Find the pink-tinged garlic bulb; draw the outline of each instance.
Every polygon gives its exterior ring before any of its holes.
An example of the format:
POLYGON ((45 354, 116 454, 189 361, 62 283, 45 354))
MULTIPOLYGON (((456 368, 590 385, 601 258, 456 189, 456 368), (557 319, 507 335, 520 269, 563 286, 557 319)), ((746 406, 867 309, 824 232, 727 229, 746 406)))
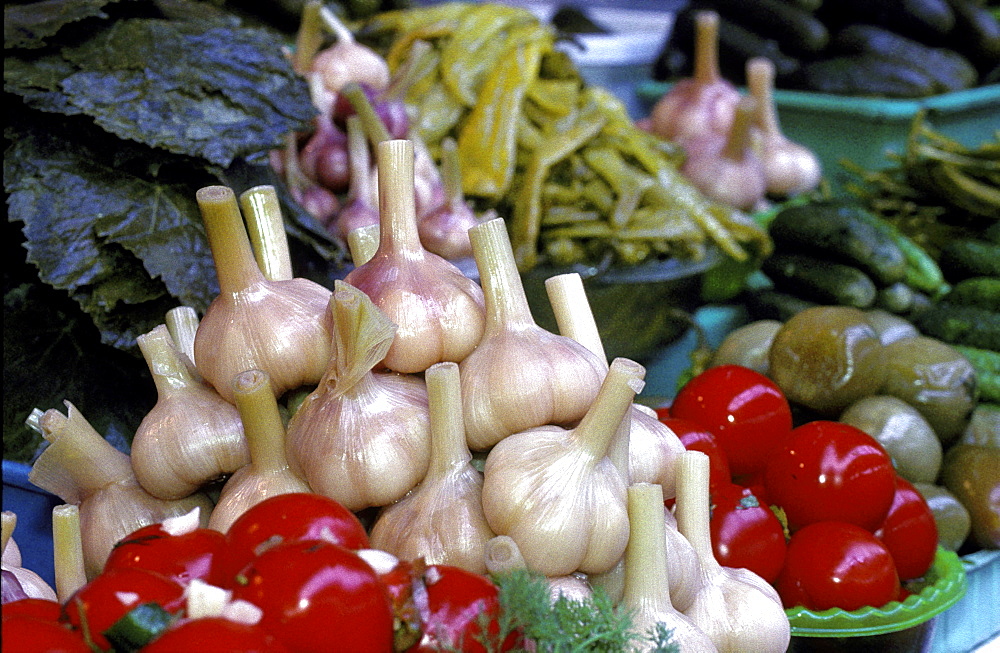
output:
POLYGON ((213 480, 231 473, 250 462, 250 455, 238 410, 188 367, 172 340, 165 325, 159 325, 148 333, 138 337, 137 342, 151 372, 157 391, 157 402, 140 424, 133 438, 131 451, 132 463, 136 478, 150 494, 165 499, 175 499, 188 496, 213 480))
POLYGON ((358 42, 347 26, 329 9, 324 6, 319 9, 319 15, 325 28, 333 34, 336 40, 335 44, 320 51, 312 60, 312 73, 319 76, 328 92, 337 93, 348 83, 353 82, 366 84, 375 89, 385 89, 391 80, 388 65, 383 57, 370 48, 358 42))
POLYGON ((4 604, 26 598, 34 598, 54 601, 58 600, 57 592, 35 571, 23 566, 19 549, 12 537, 17 521, 17 516, 15 512, 4 510, 2 514, 2 548, 3 561, 0 567, 2 571, 2 603, 4 604))
POLYGON ((342 281, 336 281, 330 309, 335 315, 335 355, 332 363, 314 391, 307 396, 289 423, 286 439, 287 456, 294 470, 308 481, 314 492, 333 498, 351 510, 388 505, 400 499, 423 479, 428 469, 430 454, 430 420, 426 384, 419 376, 374 370, 392 343, 395 326, 364 292, 342 281))
POLYGON ((430 463, 424 479, 402 499, 382 510, 372 528, 370 537, 372 546, 407 560, 422 558, 429 564, 449 564, 480 574, 486 573, 485 545, 494 535, 487 522, 482 507, 482 474, 471 464, 472 456, 466 443, 458 365, 452 361, 432 365, 425 374, 430 415, 430 463))
POLYGON ((377 156, 379 175, 380 238, 378 250, 370 260, 350 272, 345 280, 370 296, 373 301, 398 328, 384 361, 385 366, 394 371, 406 373, 422 372, 435 363, 444 361, 461 362, 478 344, 484 331, 485 309, 482 289, 450 262, 424 248, 418 236, 413 190, 413 144, 406 140, 391 140, 378 143, 377 156))
POLYGON ((695 17, 695 54, 694 69, 692 77, 677 82, 655 103, 650 116, 650 131, 664 139, 683 145, 692 137, 710 134, 728 134, 733 120, 733 110, 741 95, 733 84, 720 75, 718 60, 718 42, 719 14, 711 10, 698 11, 695 17))
POLYGON ((209 186, 198 190, 197 200, 201 210, 219 281, 220 293, 212 302, 201 321, 195 339, 195 364, 202 375, 224 399, 234 404, 233 378, 246 370, 259 369, 267 374, 276 397, 298 387, 317 383, 325 371, 331 351, 331 323, 327 307, 331 291, 314 282, 303 278, 267 280, 254 256, 235 195, 229 187, 209 186))
POLYGON ((101 572, 113 546, 124 537, 142 527, 199 507, 206 523, 213 506, 210 498, 200 492, 181 499, 165 500, 152 496, 138 483, 132 468, 130 456, 116 449, 100 435, 70 402, 66 401, 66 416, 54 408, 44 412, 36 409, 28 419, 28 425, 39 431, 49 444, 34 462, 28 478, 35 485, 61 498, 64 502, 79 505, 84 555, 87 577, 91 579, 101 572))
POLYGON ((637 363, 620 358, 612 362, 598 394, 590 408, 576 427, 568 430, 557 426, 536 427, 504 438, 488 453, 484 471, 483 508, 491 528, 499 535, 508 535, 515 541, 530 569, 548 576, 561 576, 577 571, 589 574, 606 572, 616 564, 624 552, 629 533, 625 477, 608 456, 608 451, 636 393, 641 390, 645 369, 637 363))
POLYGON ((447 136, 441 144, 443 196, 441 204, 429 211, 418 216, 418 229, 421 241, 428 250, 450 260, 465 258, 473 255, 468 230, 480 221, 465 198, 462 186, 461 170, 455 140, 447 136))
POLYGON ((486 450, 510 434, 545 425, 569 425, 579 420, 588 411, 600 388, 607 370, 607 363, 573 339, 552 333, 537 325, 531 313, 515 261, 511 244, 503 218, 495 218, 471 228, 470 236, 486 302, 486 328, 479 346, 460 364, 467 437, 471 450, 486 450))
POLYGON ((311 488, 306 481, 289 468, 284 445, 285 429, 267 374, 260 370, 248 370, 236 375, 232 383, 235 402, 243 423, 250 454, 250 462, 233 473, 224 484, 207 527, 225 533, 236 519, 251 507, 272 496, 297 492, 310 492, 311 488))
POLYGON ((787 197, 813 190, 819 185, 822 175, 821 163, 815 153, 805 146, 788 139, 780 128, 773 94, 775 70, 774 63, 766 57, 756 57, 749 60, 746 65, 747 88, 751 96, 757 99, 758 109, 754 125, 757 130, 757 148, 764 168, 767 192, 778 197, 787 197))

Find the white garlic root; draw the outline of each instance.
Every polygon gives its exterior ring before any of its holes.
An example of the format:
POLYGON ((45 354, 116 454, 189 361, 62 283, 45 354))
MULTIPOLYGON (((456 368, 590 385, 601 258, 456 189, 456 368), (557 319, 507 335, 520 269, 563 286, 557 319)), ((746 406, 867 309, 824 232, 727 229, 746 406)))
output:
POLYGON ((573 339, 552 333, 537 325, 530 311, 503 218, 495 218, 471 228, 469 232, 486 302, 486 325, 482 340, 474 351, 460 363, 467 436, 470 448, 484 451, 511 434, 544 425, 568 425, 576 422, 587 412, 596 397, 607 371, 607 363, 573 339))
POLYGON ((716 560, 713 553, 710 533, 709 462, 706 454, 694 450, 682 453, 678 469, 677 517, 679 530, 693 546, 699 557, 701 578, 700 586, 685 614, 707 634, 721 653, 752 651, 780 653, 786 651, 790 640, 790 625, 776 590, 759 576, 748 570, 723 567, 716 560))
MULTIPOLYGON (((672 631, 671 641, 677 644, 682 651, 714 653, 716 648, 711 639, 690 619, 675 608, 671 601, 670 585, 674 582, 669 566, 665 540, 663 535, 665 528, 662 490, 657 484, 637 483, 628 487, 628 507, 630 534, 625 554, 625 576, 622 598, 617 606, 632 613, 632 631, 642 639, 658 624, 663 624, 672 631)), ((651 650, 648 641, 644 647, 641 643, 637 650, 651 650)))
POLYGON ((775 70, 773 61, 765 57, 753 57, 746 64, 747 87, 751 96, 757 99, 758 110, 755 123, 758 139, 758 152, 764 168, 767 192, 780 197, 787 197, 813 190, 819 185, 822 175, 821 163, 815 153, 805 146, 790 140, 781 130, 773 95, 775 70))
POLYGON ((626 485, 624 477, 607 455, 615 435, 635 395, 643 385, 644 368, 635 362, 620 358, 613 361, 593 405, 574 429, 569 430, 556 426, 542 426, 506 437, 491 450, 486 459, 483 493, 483 508, 490 526, 499 535, 508 535, 516 542, 530 569, 548 576, 558 576, 580 571, 588 574, 605 572, 616 564, 621 557, 628 539, 628 519, 625 505, 626 485))
POLYGON ((233 522, 249 508, 272 496, 295 492, 311 492, 309 485, 289 468, 284 449, 285 430, 275 397, 271 391, 268 375, 260 370, 249 370, 237 375, 233 382, 233 393, 244 427, 250 453, 250 462, 233 473, 223 486, 207 527, 225 533, 233 522))
POLYGON ((86 569, 84 559, 83 545, 79 506, 72 504, 61 504, 52 508, 52 517, 55 588, 59 603, 64 603, 80 588, 87 583, 86 569))
MULTIPOLYGON (((492 537, 486 544, 485 551, 485 565, 488 572, 492 575, 508 573, 518 570, 527 570, 528 566, 516 543, 511 537, 504 535, 492 537)), ((587 575, 579 572, 574 572, 564 576, 550 577, 546 578, 549 586, 549 597, 553 603, 561 597, 574 601, 585 601, 593 595, 593 589, 589 583, 587 575)))
POLYGON ((344 280, 370 295, 375 303, 398 328, 384 363, 391 370, 407 373, 422 372, 435 363, 444 361, 461 362, 477 346, 484 331, 485 311, 482 289, 447 260, 426 250, 421 243, 418 235, 414 200, 413 145, 409 140, 390 140, 378 143, 380 230, 378 250, 370 260, 350 272, 344 280))
POLYGON ((33 484, 58 496, 66 503, 79 505, 85 564, 88 580, 100 573, 114 544, 127 535, 144 526, 159 522, 168 517, 188 512, 195 507, 200 507, 205 517, 212 511, 212 501, 200 491, 185 498, 170 500, 159 499, 148 493, 138 482, 132 469, 130 456, 117 450, 98 434, 71 402, 65 401, 67 411, 66 416, 54 409, 43 412, 36 409, 26 423, 40 432, 49 444, 36 460, 29 474, 29 479, 33 484))
POLYGON ((179 351, 186 357, 185 363, 192 368, 192 373, 201 376, 195 368, 194 355, 194 342, 200 320, 194 307, 181 305, 167 311, 165 321, 170 337, 179 351))
POLYGON ((150 494, 165 499, 176 499, 188 496, 209 482, 235 471, 251 461, 239 411, 188 367, 181 352, 176 348, 165 325, 161 325, 138 337, 137 342, 147 363, 157 390, 157 402, 140 424, 133 438, 131 453, 132 466, 137 480, 150 494))
POLYGON ((487 522, 482 507, 482 474, 471 465, 472 457, 466 442, 458 364, 453 362, 442 362, 431 366, 425 373, 430 419, 431 456, 426 476, 414 489, 397 502, 383 509, 371 530, 370 538, 373 548, 386 550, 402 559, 410 560, 422 557, 429 564, 449 564, 480 574, 486 573, 485 545, 494 535, 487 522))
POLYGON ((400 499, 422 480, 427 471, 430 457, 430 422, 426 384, 419 376, 374 371, 393 341, 395 326, 364 292, 343 281, 336 281, 330 309, 335 314, 334 355, 331 365, 314 391, 309 394, 289 422, 285 445, 291 468, 306 479, 315 492, 333 498, 351 510, 387 505, 400 499))
POLYGON ((239 201, 245 219, 252 248, 259 266, 266 279, 271 281, 288 280, 294 278, 288 241, 276 189, 268 184, 251 188, 240 194, 239 201))
POLYGON ((276 397, 298 387, 317 383, 326 368, 330 354, 331 328, 327 306, 331 292, 317 283, 301 278, 271 281, 265 278, 252 252, 248 235, 233 191, 226 186, 209 186, 199 189, 197 196, 219 279, 220 293, 212 302, 200 323, 195 339, 195 360, 199 371, 227 401, 234 402, 233 378, 246 370, 259 369, 267 374, 276 397))

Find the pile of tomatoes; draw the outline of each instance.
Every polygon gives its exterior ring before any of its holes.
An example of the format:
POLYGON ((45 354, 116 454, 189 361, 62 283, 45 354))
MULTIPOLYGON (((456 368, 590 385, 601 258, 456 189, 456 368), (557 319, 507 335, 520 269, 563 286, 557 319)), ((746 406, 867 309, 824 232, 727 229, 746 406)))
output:
MULTIPOLYGON (((179 532, 162 523, 139 529, 116 545, 102 573, 82 587, 64 603, 30 598, 3 605, 3 651, 140 651, 144 653, 175 653, 179 651, 289 653, 315 650, 316 642, 324 641, 324 650, 355 653, 405 651, 417 653, 446 650, 486 652, 481 642, 500 639, 498 587, 487 577, 447 565, 424 565, 419 561, 404 561, 370 547, 364 527, 356 516, 334 500, 316 494, 296 493, 274 496, 249 509, 224 533, 196 526, 179 532), (193 616, 192 595, 196 588, 224 594, 222 613, 193 616)), ((508 649, 517 642, 513 633, 495 648, 508 649)))
POLYGON ((800 605, 815 611, 836 607, 851 610, 905 599, 905 581, 922 578, 932 566, 939 542, 934 516, 919 491, 896 473, 891 458, 876 439, 856 427, 834 421, 817 420, 794 423, 792 408, 779 387, 769 378, 747 367, 725 365, 707 369, 684 385, 670 406, 658 410, 661 419, 676 432, 687 449, 703 450, 710 457, 712 502, 711 533, 715 555, 722 565, 748 568, 775 586, 786 608, 800 605))

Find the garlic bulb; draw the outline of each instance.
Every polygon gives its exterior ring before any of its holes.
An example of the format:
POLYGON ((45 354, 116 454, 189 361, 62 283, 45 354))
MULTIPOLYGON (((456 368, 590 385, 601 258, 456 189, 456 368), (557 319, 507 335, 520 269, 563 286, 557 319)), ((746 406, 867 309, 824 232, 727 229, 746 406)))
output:
POLYGON ((266 279, 273 281, 280 280, 289 280, 293 278, 292 262, 279 201, 274 185, 264 185, 251 188, 240 194, 239 201, 246 223, 252 249, 259 266, 266 279))
POLYGON ((699 557, 701 578, 700 586, 685 614, 709 636, 721 653, 734 653, 746 651, 782 653, 787 650, 790 639, 790 625, 776 590, 759 576, 746 569, 722 567, 714 558, 710 534, 709 462, 706 454, 693 450, 682 453, 678 471, 677 517, 679 530, 691 543, 699 557))
POLYGON ((453 362, 442 362, 432 366, 425 372, 430 420, 430 462, 424 479, 410 492, 397 502, 383 509, 372 527, 370 538, 373 547, 387 551, 403 559, 410 560, 422 557, 429 564, 448 564, 481 574, 487 572, 484 551, 485 545, 494 535, 487 522, 482 507, 482 474, 471 464, 472 456, 466 443, 458 364, 453 362))
POLYGON ((60 603, 64 603, 80 588, 87 583, 79 506, 72 504, 61 504, 52 508, 52 520, 55 588, 60 603))
POLYGON ((427 472, 430 456, 430 422, 426 384, 419 376, 373 371, 392 343, 395 326, 365 293, 345 282, 337 280, 330 309, 335 315, 335 357, 316 389, 307 396, 289 423, 285 444, 288 458, 293 470, 308 481, 314 492, 333 498, 351 510, 387 505, 398 500, 419 483, 427 472))
POLYGON ((209 385, 189 369, 170 337, 167 327, 161 324, 149 332, 138 337, 137 342, 151 372, 158 394, 157 402, 140 424, 133 438, 131 453, 132 466, 137 480, 150 494, 165 499, 175 499, 188 496, 210 481, 231 473, 250 462, 250 455, 239 413, 235 407, 224 399, 209 385))
POLYGON ((66 416, 54 409, 43 412, 36 409, 28 419, 28 425, 40 431, 49 444, 35 461, 29 474, 29 480, 35 485, 61 498, 64 502, 79 505, 84 557, 87 576, 90 580, 101 571, 113 546, 122 538, 140 528, 174 515, 183 514, 198 506, 206 517, 212 510, 212 501, 201 492, 180 499, 166 500, 152 496, 138 483, 132 468, 130 456, 117 450, 98 433, 70 402, 66 401, 66 416))
POLYGON ((503 438, 488 454, 484 471, 483 508, 491 528, 499 535, 508 535, 516 542, 530 569, 548 576, 566 575, 572 572, 599 573, 609 570, 621 557, 628 539, 628 520, 625 504, 626 484, 624 476, 608 457, 608 451, 636 393, 643 385, 644 368, 635 362, 620 358, 613 361, 593 404, 576 427, 569 430, 556 426, 537 427, 503 438))
POLYGON ((336 93, 346 84, 351 82, 364 83, 375 89, 382 89, 389 85, 390 74, 386 60, 369 47, 357 42, 354 36, 343 22, 328 8, 324 6, 318 10, 325 27, 337 38, 335 44, 320 51, 312 60, 312 72, 320 77, 328 91, 336 93))
POLYGON ((2 602, 5 603, 23 598, 40 598, 54 601, 58 600, 56 592, 34 571, 22 566, 22 561, 19 549, 12 536, 16 527, 17 519, 16 513, 5 509, 0 515, 2 519, 2 544, 1 548, 3 561, 0 567, 2 571, 2 602))
MULTIPOLYGON (((511 537, 504 535, 492 537, 486 544, 485 551, 485 565, 488 572, 492 575, 501 574, 518 570, 527 570, 528 566, 517 544, 511 537)), ((565 576, 547 577, 550 599, 553 603, 560 597, 564 597, 568 600, 584 601, 593 595, 593 589, 588 581, 587 575, 579 572, 574 572, 565 576)))
MULTIPOLYGON (((618 466, 628 473, 629 483, 647 482, 659 485, 667 498, 673 498, 675 491, 676 461, 684 447, 674 432, 659 420, 653 410, 639 404, 633 404, 630 411, 630 422, 627 438, 620 442, 616 440, 611 458, 625 463, 618 466)), ((560 333, 582 344, 602 360, 606 358, 598 327, 588 300, 582 278, 579 273, 567 273, 548 278, 544 283, 560 333)))
POLYGON ((450 260, 470 257, 472 253, 468 230, 480 222, 472 208, 466 201, 463 190, 460 163, 458 157, 456 140, 449 136, 441 141, 441 171, 443 187, 443 199, 441 204, 418 217, 418 230, 421 241, 428 250, 450 260))
POLYGON ((351 271, 344 280, 366 293, 397 327, 396 334, 384 362, 390 370, 407 373, 422 372, 435 363, 445 361, 460 362, 475 348, 484 332, 485 310, 482 289, 447 260, 426 250, 420 242, 417 227, 413 191, 413 145, 407 140, 389 140, 378 144, 380 231, 379 247, 372 259, 351 271))
POLYGON ((484 451, 510 434, 545 425, 566 425, 574 423, 586 413, 596 397, 607 371, 607 362, 573 339, 552 333, 537 325, 532 316, 514 258, 511 244, 503 218, 495 218, 471 228, 469 232, 486 302, 486 327, 479 346, 460 364, 467 437, 471 449, 484 451))
POLYGON ((758 154, 763 164, 767 193, 781 197, 787 197, 813 190, 819 185, 822 175, 821 164, 815 153, 807 147, 788 139, 780 129, 776 108, 773 96, 775 69, 773 61, 765 57, 754 57, 746 63, 747 86, 750 95, 757 100, 758 109, 754 124, 758 131, 758 154))
MULTIPOLYGON (((628 487, 628 508, 630 534, 625 554, 625 578, 622 598, 617 606, 632 613, 632 630, 640 638, 650 633, 658 624, 664 624, 672 633, 671 641, 683 651, 714 653, 716 648, 711 639, 689 618, 675 608, 671 601, 670 585, 673 581, 663 535, 665 528, 663 504, 664 496, 658 484, 638 483, 628 487)), ((648 644, 636 650, 651 650, 648 644)))
POLYGON ((290 469, 284 451, 285 428, 266 372, 259 370, 248 370, 237 375, 232 383, 235 402, 243 423, 250 454, 250 462, 233 473, 223 486, 207 527, 225 533, 233 522, 249 508, 272 496, 288 493, 312 491, 307 482, 290 469))
POLYGON ((195 341, 195 362, 200 373, 229 402, 234 403, 233 380, 236 375, 251 369, 260 369, 268 375, 275 397, 303 385, 315 384, 324 373, 330 354, 331 326, 327 309, 330 291, 317 283, 301 278, 270 281, 265 278, 252 252, 248 235, 233 191, 226 186, 208 186, 199 190, 197 196, 219 279, 220 293, 213 301, 200 322, 195 341))

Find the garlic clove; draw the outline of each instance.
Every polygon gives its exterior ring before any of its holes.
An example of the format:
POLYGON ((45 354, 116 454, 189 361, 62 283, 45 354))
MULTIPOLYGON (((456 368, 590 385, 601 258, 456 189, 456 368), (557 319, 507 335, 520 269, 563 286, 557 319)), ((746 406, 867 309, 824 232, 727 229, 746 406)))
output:
POLYGON ((148 365, 157 389, 157 402, 140 424, 133 438, 131 452, 132 467, 139 483, 152 495, 166 499, 175 499, 188 496, 210 481, 231 473, 250 462, 250 455, 238 409, 223 398, 209 385, 192 374, 183 355, 174 345, 166 325, 161 325, 138 337, 137 342, 148 365))
POLYGON ((482 474, 471 465, 472 456, 466 443, 458 365, 452 361, 432 365, 425 373, 429 407, 431 456, 427 474, 417 486, 399 501, 382 509, 371 531, 372 547, 385 550, 407 560, 422 558, 429 564, 448 564, 481 574, 487 573, 484 546, 494 535, 487 522, 482 507, 482 474))

